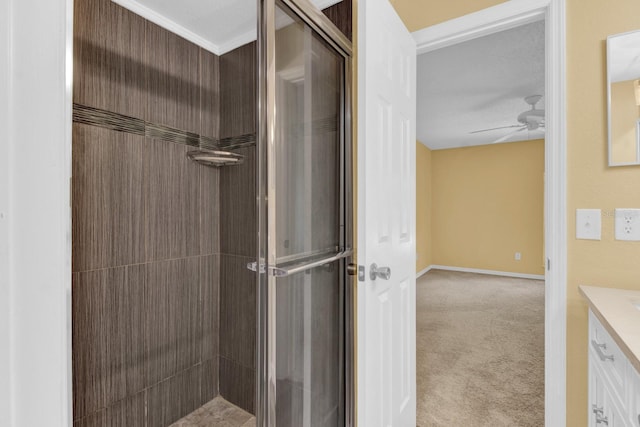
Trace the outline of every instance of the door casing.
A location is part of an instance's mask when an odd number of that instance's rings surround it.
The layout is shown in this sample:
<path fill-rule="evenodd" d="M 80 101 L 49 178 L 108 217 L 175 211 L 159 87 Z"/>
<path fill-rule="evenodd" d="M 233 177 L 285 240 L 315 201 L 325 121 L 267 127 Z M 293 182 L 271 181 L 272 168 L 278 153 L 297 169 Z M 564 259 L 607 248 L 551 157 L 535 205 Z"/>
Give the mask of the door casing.
<path fill-rule="evenodd" d="M 546 121 L 545 150 L 544 222 L 546 266 L 545 271 L 545 426 L 566 426 L 566 315 L 567 311 L 566 290 L 567 265 L 566 148 L 566 71 L 565 67 L 566 45 L 565 0 L 524 0 L 520 1 L 508 1 L 486 9 L 414 32 L 418 54 L 441 48 L 526 24 L 534 21 L 545 20 L 545 74 L 546 88 L 545 99 Z"/>

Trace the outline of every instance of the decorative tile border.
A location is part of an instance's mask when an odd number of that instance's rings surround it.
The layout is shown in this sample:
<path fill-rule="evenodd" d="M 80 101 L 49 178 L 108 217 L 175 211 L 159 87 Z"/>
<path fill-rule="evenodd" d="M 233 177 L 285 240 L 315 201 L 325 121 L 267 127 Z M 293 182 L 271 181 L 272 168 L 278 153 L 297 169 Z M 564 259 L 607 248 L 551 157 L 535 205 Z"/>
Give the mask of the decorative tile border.
<path fill-rule="evenodd" d="M 202 148 L 229 150 L 253 145 L 257 142 L 255 133 L 223 138 L 218 140 L 167 126 L 151 123 L 140 119 L 101 109 L 73 103 L 73 121 L 75 122 L 153 138 Z M 313 120 L 312 132 L 316 133 L 335 132 L 338 128 L 338 120 L 336 116 Z M 300 127 L 299 122 L 295 127 Z"/>
<path fill-rule="evenodd" d="M 144 121 L 140 119 L 101 109 L 73 103 L 73 121 L 75 122 L 148 137 L 201 148 L 220 149 L 233 149 L 256 144 L 256 134 L 248 134 L 225 138 L 219 140 L 174 128 Z"/>
<path fill-rule="evenodd" d="M 145 123 L 143 120 L 104 110 L 73 103 L 73 121 L 75 122 L 109 129 L 144 136 L 145 134 Z"/>

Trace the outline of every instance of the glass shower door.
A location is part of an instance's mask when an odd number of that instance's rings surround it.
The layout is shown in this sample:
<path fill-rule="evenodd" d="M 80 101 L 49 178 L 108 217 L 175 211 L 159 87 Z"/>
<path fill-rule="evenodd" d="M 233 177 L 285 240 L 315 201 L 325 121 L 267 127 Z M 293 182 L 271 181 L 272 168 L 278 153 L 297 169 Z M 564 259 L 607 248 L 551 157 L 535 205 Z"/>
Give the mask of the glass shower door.
<path fill-rule="evenodd" d="M 256 414 L 258 426 L 343 426 L 349 424 L 350 367 L 350 291 L 345 265 L 351 253 L 351 198 L 349 96 L 350 44 L 326 18 L 306 1 L 286 1 L 262 0 L 260 13 L 259 56 L 260 117 L 258 139 L 259 250 L 258 299 L 258 350 Z"/>

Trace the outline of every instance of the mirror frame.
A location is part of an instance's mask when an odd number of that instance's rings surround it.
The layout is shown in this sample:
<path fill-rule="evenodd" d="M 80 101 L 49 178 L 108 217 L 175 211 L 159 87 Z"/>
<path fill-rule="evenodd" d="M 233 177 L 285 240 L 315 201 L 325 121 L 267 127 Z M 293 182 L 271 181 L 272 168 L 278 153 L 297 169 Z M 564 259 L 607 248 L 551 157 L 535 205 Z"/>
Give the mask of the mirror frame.
<path fill-rule="evenodd" d="M 611 87 L 612 63 L 611 48 L 612 40 L 633 34 L 640 33 L 640 29 L 627 32 L 611 35 L 606 38 L 606 65 L 607 101 L 607 145 L 608 161 L 607 165 L 610 167 L 629 166 L 635 166 L 640 165 L 640 115 L 638 118 L 634 127 L 636 131 L 636 160 L 633 162 L 627 162 L 613 163 L 612 148 L 613 143 L 612 138 L 612 113 L 611 104 L 612 91 Z M 640 52 L 640 45 L 638 48 Z"/>

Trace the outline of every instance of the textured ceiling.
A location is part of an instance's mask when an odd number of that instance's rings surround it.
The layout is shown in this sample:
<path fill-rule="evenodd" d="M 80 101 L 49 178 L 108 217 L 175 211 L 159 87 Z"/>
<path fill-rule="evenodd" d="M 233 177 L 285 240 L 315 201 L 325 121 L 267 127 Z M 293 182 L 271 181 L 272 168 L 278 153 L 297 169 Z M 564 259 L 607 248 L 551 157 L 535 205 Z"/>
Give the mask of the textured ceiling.
<path fill-rule="evenodd" d="M 147 19 L 211 51 L 216 54 L 220 55 L 256 39 L 257 9 L 257 0 L 111 0 Z M 341 0 L 310 0 L 321 9 L 323 9 L 339 2 Z"/>
<path fill-rule="evenodd" d="M 417 139 L 432 149 L 441 149 L 489 144 L 506 135 L 516 129 L 505 129 L 473 134 L 469 133 L 477 130 L 518 124 L 517 116 L 531 107 L 524 102 L 524 97 L 535 94 L 544 95 L 545 82 L 544 43 L 544 21 L 539 21 L 419 55 L 417 63 Z M 544 131 L 521 131 L 504 142 L 544 138 Z M 536 106 L 544 110 L 544 97 Z"/>

